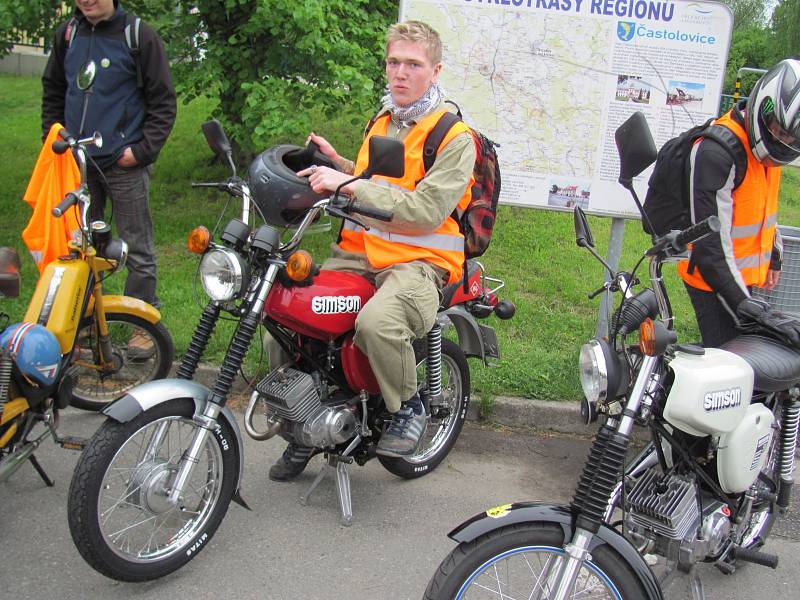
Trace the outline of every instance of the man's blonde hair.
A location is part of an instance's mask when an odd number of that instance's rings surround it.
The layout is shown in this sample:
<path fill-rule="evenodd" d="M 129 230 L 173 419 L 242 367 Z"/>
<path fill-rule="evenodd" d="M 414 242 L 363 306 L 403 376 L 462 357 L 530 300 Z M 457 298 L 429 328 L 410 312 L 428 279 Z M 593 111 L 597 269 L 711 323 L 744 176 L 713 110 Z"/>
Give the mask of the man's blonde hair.
<path fill-rule="evenodd" d="M 391 25 L 388 30 L 386 46 L 386 52 L 388 56 L 389 45 L 394 42 L 398 41 L 402 41 L 421 44 L 426 50 L 429 59 L 433 65 L 439 64 L 442 59 L 442 43 L 439 34 L 427 24 L 420 21 L 406 21 Z"/>

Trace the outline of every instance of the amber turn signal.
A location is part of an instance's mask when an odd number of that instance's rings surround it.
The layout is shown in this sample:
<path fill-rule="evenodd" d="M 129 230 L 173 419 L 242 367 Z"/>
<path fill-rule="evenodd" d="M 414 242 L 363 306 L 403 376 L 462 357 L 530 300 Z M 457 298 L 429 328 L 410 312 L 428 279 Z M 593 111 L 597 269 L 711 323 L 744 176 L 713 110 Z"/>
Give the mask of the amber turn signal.
<path fill-rule="evenodd" d="M 293 253 L 288 259 L 286 267 L 286 272 L 289 278 L 294 281 L 302 281 L 308 278 L 312 271 L 313 265 L 313 259 L 310 253 L 304 250 L 300 250 Z"/>
<path fill-rule="evenodd" d="M 657 356 L 657 338 L 655 325 L 652 319 L 648 318 L 641 324 L 639 331 L 639 344 L 641 352 L 645 355 L 650 356 Z"/>
<path fill-rule="evenodd" d="M 206 227 L 201 225 L 193 229 L 190 233 L 187 242 L 187 246 L 190 252 L 197 254 L 203 254 L 209 246 L 210 242 L 210 232 Z"/>

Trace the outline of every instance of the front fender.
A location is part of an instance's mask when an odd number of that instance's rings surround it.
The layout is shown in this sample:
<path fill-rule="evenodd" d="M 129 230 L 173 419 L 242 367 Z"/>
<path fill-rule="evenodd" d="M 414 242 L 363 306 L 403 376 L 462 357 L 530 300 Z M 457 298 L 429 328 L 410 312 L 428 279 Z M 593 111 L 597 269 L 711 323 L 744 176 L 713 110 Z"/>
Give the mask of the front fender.
<path fill-rule="evenodd" d="M 459 543 L 471 542 L 480 536 L 503 527 L 520 523 L 539 522 L 558 524 L 563 529 L 565 541 L 573 537 L 574 518 L 570 507 L 527 502 L 507 505 L 486 511 L 475 516 L 458 526 L 448 534 L 450 538 Z M 663 594 L 655 577 L 643 558 L 627 540 L 612 528 L 603 524 L 593 538 L 588 549 L 590 553 L 601 545 L 608 545 L 629 565 L 642 586 L 647 592 L 649 600 L 663 600 Z"/>
<path fill-rule="evenodd" d="M 105 313 L 117 313 L 133 315 L 151 323 L 156 324 L 161 321 L 161 316 L 159 311 L 150 304 L 137 298 L 119 295 L 103 295 L 103 305 Z M 86 316 L 92 315 L 94 311 L 94 303 L 93 296 L 86 311 Z"/>
<path fill-rule="evenodd" d="M 147 382 L 131 389 L 124 395 L 107 406 L 102 413 L 108 417 L 122 423 L 128 422 L 140 414 L 153 407 L 163 403 L 182 398 L 191 398 L 195 404 L 195 416 L 202 414 L 208 401 L 210 390 L 203 385 L 191 380 L 171 378 Z M 235 498 L 240 499 L 239 493 L 243 472 L 244 454 L 243 439 L 237 422 L 231 410 L 227 407 L 222 407 L 219 417 L 227 421 L 236 438 L 238 457 L 238 473 Z"/>

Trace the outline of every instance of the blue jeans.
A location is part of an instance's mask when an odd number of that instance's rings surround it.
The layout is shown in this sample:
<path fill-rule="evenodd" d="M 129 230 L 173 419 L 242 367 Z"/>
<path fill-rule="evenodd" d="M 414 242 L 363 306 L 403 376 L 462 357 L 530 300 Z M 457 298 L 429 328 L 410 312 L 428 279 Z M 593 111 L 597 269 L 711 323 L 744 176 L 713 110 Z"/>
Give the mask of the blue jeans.
<path fill-rule="evenodd" d="M 92 168 L 88 168 L 87 181 L 92 202 L 90 215 L 91 221 L 104 220 L 106 201 L 110 196 L 112 203 L 112 214 L 118 236 L 128 244 L 129 252 L 127 261 L 128 275 L 124 291 L 125 295 L 141 299 L 158 307 L 160 302 L 156 294 L 157 276 L 153 226 L 149 209 L 149 188 L 152 166 L 125 168 L 115 165 L 106 168 L 100 173 Z"/>

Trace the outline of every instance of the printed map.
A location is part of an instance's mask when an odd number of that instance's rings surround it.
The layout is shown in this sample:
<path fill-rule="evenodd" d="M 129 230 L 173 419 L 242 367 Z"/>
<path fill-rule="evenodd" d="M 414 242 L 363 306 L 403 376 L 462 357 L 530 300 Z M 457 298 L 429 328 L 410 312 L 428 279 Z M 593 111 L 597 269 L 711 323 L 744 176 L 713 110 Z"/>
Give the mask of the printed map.
<path fill-rule="evenodd" d="M 444 45 L 444 68 L 440 81 L 449 97 L 461 105 L 466 122 L 500 144 L 499 153 L 504 169 L 520 172 L 592 178 L 601 134 L 604 77 L 607 73 L 609 39 L 613 22 L 609 20 L 511 10 L 497 11 L 480 4 L 411 1 L 406 3 L 405 17 L 429 23 L 441 34 Z"/>

